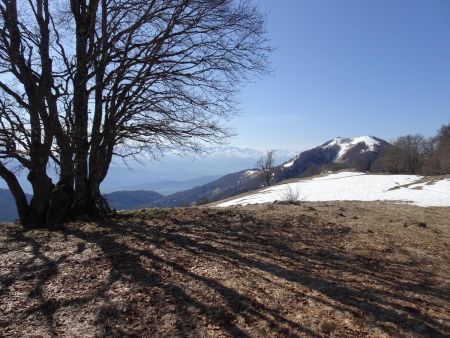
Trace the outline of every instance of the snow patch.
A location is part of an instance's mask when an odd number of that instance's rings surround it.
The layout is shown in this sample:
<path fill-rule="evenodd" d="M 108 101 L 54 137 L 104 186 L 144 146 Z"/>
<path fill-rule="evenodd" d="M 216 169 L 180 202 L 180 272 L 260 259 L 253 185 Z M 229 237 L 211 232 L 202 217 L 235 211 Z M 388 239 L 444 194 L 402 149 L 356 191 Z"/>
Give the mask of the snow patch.
<path fill-rule="evenodd" d="M 352 139 L 339 137 L 335 138 L 323 146 L 326 148 L 337 146 L 339 147 L 339 151 L 336 157 L 335 161 L 340 159 L 351 149 L 355 146 L 361 143 L 364 143 L 366 147 L 362 152 L 371 151 L 375 151 L 375 147 L 380 144 L 377 140 L 370 136 L 360 136 L 362 137 L 350 138 Z"/>
<path fill-rule="evenodd" d="M 282 165 L 282 168 L 286 168 L 291 167 L 294 163 L 296 159 L 295 157 L 294 159 L 293 159 L 286 163 Z"/>
<path fill-rule="evenodd" d="M 259 173 L 259 171 L 257 170 L 247 170 L 244 174 L 244 176 L 251 176 L 257 173 Z"/>
<path fill-rule="evenodd" d="M 274 186 L 244 197 L 233 199 L 218 205 L 220 207 L 226 207 L 236 205 L 241 205 L 265 203 L 270 203 L 283 198 L 289 190 L 298 192 L 298 200 L 303 201 L 337 201 L 344 200 L 367 201 L 399 201 L 425 207 L 430 206 L 450 206 L 450 179 L 443 179 L 430 184 L 417 182 L 424 177 L 413 175 L 380 175 L 357 172 L 341 172 L 306 180 L 300 180 L 296 182 Z"/>

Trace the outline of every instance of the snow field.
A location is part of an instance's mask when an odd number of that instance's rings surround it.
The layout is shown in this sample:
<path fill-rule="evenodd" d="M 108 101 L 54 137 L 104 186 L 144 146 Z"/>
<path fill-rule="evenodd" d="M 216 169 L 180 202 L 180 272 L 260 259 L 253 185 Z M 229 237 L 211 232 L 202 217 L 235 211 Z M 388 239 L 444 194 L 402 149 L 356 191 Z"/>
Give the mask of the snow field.
<path fill-rule="evenodd" d="M 218 204 L 219 207 L 265 203 L 269 203 L 286 199 L 286 196 L 298 195 L 298 201 L 342 201 L 346 200 L 363 201 L 394 201 L 414 204 L 422 207 L 433 206 L 450 206 L 450 179 L 443 179 L 435 182 L 417 183 L 423 177 L 415 175 L 380 175 L 357 172 L 342 172 L 306 180 L 301 180 L 297 182 L 277 185 L 249 195 L 231 200 Z"/>

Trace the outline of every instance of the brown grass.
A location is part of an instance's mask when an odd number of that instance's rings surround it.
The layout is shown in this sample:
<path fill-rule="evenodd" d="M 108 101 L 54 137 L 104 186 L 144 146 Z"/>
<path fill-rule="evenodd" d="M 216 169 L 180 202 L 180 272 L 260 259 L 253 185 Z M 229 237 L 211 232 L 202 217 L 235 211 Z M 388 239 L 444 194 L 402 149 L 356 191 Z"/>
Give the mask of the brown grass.
<path fill-rule="evenodd" d="M 271 337 L 275 336 L 352 337 L 442 337 L 450 335 L 450 256 L 450 208 L 424 208 L 383 203 L 340 202 L 265 205 L 224 209 L 204 208 L 154 209 L 123 213 L 107 224 L 69 223 L 64 230 L 51 232 L 42 229 L 23 233 L 17 225 L 7 224 L 0 226 L 0 336 L 58 337 L 111 337 L 206 336 L 215 337 L 234 336 Z"/>

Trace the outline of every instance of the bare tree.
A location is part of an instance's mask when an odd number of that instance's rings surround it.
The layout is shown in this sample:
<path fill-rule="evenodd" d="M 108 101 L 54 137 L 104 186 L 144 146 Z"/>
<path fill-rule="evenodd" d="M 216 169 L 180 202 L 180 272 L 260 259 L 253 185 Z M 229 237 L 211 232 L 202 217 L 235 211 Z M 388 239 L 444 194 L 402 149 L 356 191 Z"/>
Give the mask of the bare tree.
<path fill-rule="evenodd" d="M 450 174 L 450 124 L 442 126 L 439 130 L 436 136 L 432 141 L 432 149 L 424 164 L 426 174 L 435 175 Z"/>
<path fill-rule="evenodd" d="M 402 166 L 403 160 L 403 154 L 401 148 L 395 145 L 394 147 L 395 139 L 390 146 L 386 147 L 380 155 L 380 156 L 377 160 L 377 166 L 379 170 L 397 174 L 402 172 L 403 168 Z"/>
<path fill-rule="evenodd" d="M 46 171 L 51 155 L 57 115 L 52 100 L 55 94 L 52 90 L 53 81 L 51 73 L 52 62 L 50 55 L 49 16 L 42 1 L 36 1 L 27 13 L 31 18 L 35 20 L 34 25 L 26 25 L 18 10 L 16 1 L 3 0 L 0 4 L 0 72 L 2 76 L 0 83 L 0 119 L 1 123 L 0 136 L 0 154 L 2 161 L 0 175 L 7 183 L 15 198 L 21 221 L 26 225 L 33 223 L 44 223 L 48 204 L 53 185 Z M 13 172 L 8 165 L 11 160 L 29 170 L 28 179 L 33 187 L 33 198 L 29 206 L 23 199 L 24 194 Z"/>
<path fill-rule="evenodd" d="M 387 170 L 394 173 L 399 173 L 418 174 L 422 173 L 424 163 L 431 150 L 429 141 L 421 135 L 415 134 L 417 135 L 407 135 L 398 138 L 392 142 L 392 147 L 388 147 L 382 155 L 382 161 Z"/>
<path fill-rule="evenodd" d="M 54 185 L 47 173 L 48 165 L 55 165 L 60 175 L 56 189 L 59 193 L 63 187 L 73 215 L 96 215 L 104 211 L 99 187 L 106 176 L 113 156 L 125 158 L 146 152 L 156 156 L 168 148 L 199 149 L 206 142 L 220 142 L 229 134 L 225 123 L 234 111 L 237 85 L 250 74 L 266 72 L 267 68 L 267 53 L 270 49 L 265 38 L 264 20 L 249 0 L 64 0 L 56 2 L 45 0 L 20 1 L 18 9 L 17 0 L 0 0 L 0 153 L 1 159 L 0 176 L 5 179 L 16 198 L 21 220 L 34 226 L 44 224 L 51 205 L 61 205 L 51 202 Z M 23 205 L 23 192 L 11 168 L 18 165 L 28 170 L 33 193 L 32 205 Z"/>
<path fill-rule="evenodd" d="M 404 167 L 406 172 L 412 174 L 418 174 L 422 173 L 423 165 L 426 158 L 430 152 L 430 145 L 429 141 L 421 135 L 409 135 L 399 138 L 397 142 L 403 152 Z"/>
<path fill-rule="evenodd" d="M 435 151 L 436 155 L 439 160 L 440 166 L 438 174 L 450 174 L 450 122 L 449 124 L 442 126 L 439 131 L 435 139 L 435 147 L 436 145 Z"/>
<path fill-rule="evenodd" d="M 274 155 L 274 150 L 270 150 L 260 157 L 256 164 L 257 168 L 260 170 L 261 176 L 264 181 L 265 186 L 270 186 L 272 182 L 273 178 L 274 168 L 274 164 L 275 160 Z"/>

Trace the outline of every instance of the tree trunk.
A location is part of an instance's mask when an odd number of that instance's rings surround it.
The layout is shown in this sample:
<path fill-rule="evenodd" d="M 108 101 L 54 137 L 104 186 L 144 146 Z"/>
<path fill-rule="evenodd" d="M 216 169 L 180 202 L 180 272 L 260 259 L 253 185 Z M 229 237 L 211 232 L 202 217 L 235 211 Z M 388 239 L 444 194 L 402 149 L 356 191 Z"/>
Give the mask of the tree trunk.
<path fill-rule="evenodd" d="M 39 228 L 45 227 L 47 223 L 47 213 L 50 199 L 54 186 L 51 180 L 47 175 L 45 169 L 39 168 L 30 171 L 28 178 L 32 186 L 33 190 L 33 196 L 30 204 L 29 211 L 29 218 L 27 224 L 25 224 L 26 227 Z"/>
<path fill-rule="evenodd" d="M 89 65 L 92 55 L 92 51 L 89 45 L 90 40 L 94 33 L 96 14 L 98 7 L 98 0 L 71 0 L 71 9 L 75 19 L 76 31 L 76 70 L 73 82 L 74 91 L 73 96 L 73 105 L 75 120 L 75 191 L 73 211 L 80 216 L 87 216 L 88 207 L 86 197 L 89 193 L 88 184 L 88 162 L 89 150 L 88 127 L 88 100 L 89 96 L 87 88 Z"/>
<path fill-rule="evenodd" d="M 15 175 L 2 164 L 0 162 L 0 175 L 6 182 L 15 200 L 16 205 L 18 213 L 20 223 L 25 227 L 29 225 L 29 205 L 26 196 L 17 179 Z"/>
<path fill-rule="evenodd" d="M 87 75 L 87 67 L 84 54 L 81 52 L 79 53 L 83 54 L 76 59 L 79 60 L 77 70 L 74 81 L 74 104 L 75 126 L 75 177 L 74 181 L 75 185 L 75 194 L 74 209 L 77 214 L 81 215 L 86 214 L 86 200 L 88 177 L 88 147 L 89 147 L 87 130 L 88 124 L 88 118 L 87 95 L 86 87 Z M 85 49 L 86 45 L 79 48 L 81 50 Z"/>
<path fill-rule="evenodd" d="M 100 190 L 100 182 L 93 182 L 89 181 L 89 187 L 87 199 L 90 201 L 89 206 L 88 212 L 91 217 L 107 218 L 111 214 L 111 210 L 105 198 L 101 195 Z"/>
<path fill-rule="evenodd" d="M 89 186 L 89 193 L 88 197 L 90 201 L 90 216 L 99 216 L 103 217 L 107 216 L 112 212 L 107 202 L 100 193 L 100 186 L 107 174 L 112 158 L 113 140 L 113 136 L 108 137 L 108 132 L 105 137 L 109 140 L 109 144 L 105 139 L 104 143 L 100 144 L 95 147 L 95 154 L 91 154 L 90 159 Z"/>

